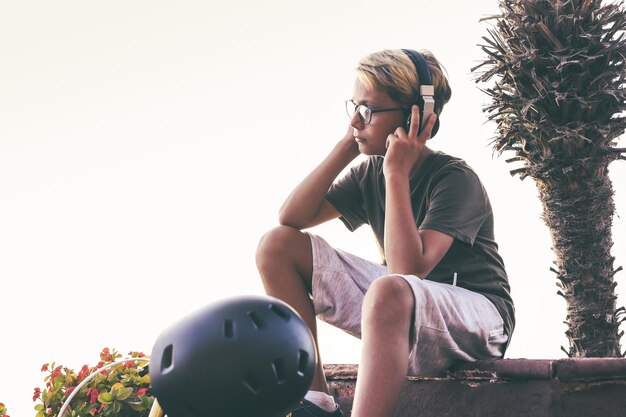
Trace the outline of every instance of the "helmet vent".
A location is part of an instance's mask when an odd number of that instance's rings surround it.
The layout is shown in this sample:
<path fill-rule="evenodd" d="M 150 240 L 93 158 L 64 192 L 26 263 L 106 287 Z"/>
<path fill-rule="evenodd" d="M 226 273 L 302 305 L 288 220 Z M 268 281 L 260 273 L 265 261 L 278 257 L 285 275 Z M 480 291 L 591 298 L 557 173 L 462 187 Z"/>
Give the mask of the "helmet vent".
<path fill-rule="evenodd" d="M 257 395 L 261 389 L 261 386 L 257 379 L 250 373 L 248 373 L 245 380 L 241 382 L 252 394 Z"/>
<path fill-rule="evenodd" d="M 252 311 L 251 311 L 247 313 L 254 326 L 257 330 L 262 329 L 264 328 L 264 324 L 260 317 L 256 312 Z"/>
<path fill-rule="evenodd" d="M 171 370 L 173 366 L 173 346 L 174 345 L 170 344 L 163 350 L 161 361 L 161 373 L 165 373 Z"/>
<path fill-rule="evenodd" d="M 232 320 L 228 319 L 224 320 L 224 326 L 223 328 L 225 337 L 230 339 L 234 338 L 234 324 Z"/>
<path fill-rule="evenodd" d="M 284 320 L 284 321 L 288 322 L 289 321 L 291 317 L 288 313 L 278 306 L 274 304 L 270 304 L 270 310 Z"/>
<path fill-rule="evenodd" d="M 275 360 L 272 363 L 272 367 L 276 381 L 279 385 L 285 382 L 285 369 L 283 359 L 280 358 Z"/>
<path fill-rule="evenodd" d="M 304 376 L 307 368 L 308 362 L 308 356 L 309 356 L 307 352 L 303 350 L 299 350 L 298 355 L 298 375 L 300 376 Z"/>

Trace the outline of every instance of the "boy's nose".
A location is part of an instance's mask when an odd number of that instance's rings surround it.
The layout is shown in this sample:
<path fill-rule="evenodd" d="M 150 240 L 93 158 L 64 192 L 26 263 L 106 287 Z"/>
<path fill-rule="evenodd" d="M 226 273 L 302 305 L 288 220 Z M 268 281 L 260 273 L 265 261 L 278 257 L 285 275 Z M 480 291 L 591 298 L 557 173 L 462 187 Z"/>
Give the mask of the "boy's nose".
<path fill-rule="evenodd" d="M 358 129 L 363 129 L 365 125 L 364 124 L 358 112 L 355 112 L 350 121 L 350 124 L 353 128 Z"/>

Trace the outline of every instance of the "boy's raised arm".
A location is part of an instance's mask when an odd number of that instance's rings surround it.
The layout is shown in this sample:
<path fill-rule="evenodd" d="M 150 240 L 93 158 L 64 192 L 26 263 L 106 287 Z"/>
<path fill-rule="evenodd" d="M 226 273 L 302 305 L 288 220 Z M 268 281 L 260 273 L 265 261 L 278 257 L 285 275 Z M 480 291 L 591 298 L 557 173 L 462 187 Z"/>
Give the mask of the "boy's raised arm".
<path fill-rule="evenodd" d="M 358 147 L 354 139 L 351 126 L 347 133 L 335 146 L 328 156 L 292 191 L 280 209 L 279 214 L 279 224 L 293 227 L 300 230 L 312 227 L 340 216 L 339 212 L 325 199 L 326 193 L 338 175 L 359 153 Z"/>

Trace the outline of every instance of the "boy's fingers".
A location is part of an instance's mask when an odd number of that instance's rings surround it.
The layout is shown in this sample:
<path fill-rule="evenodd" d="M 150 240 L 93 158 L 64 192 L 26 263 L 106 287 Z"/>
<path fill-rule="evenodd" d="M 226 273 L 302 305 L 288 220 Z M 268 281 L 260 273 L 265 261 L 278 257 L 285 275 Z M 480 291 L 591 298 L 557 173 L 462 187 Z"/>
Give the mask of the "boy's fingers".
<path fill-rule="evenodd" d="M 419 112 L 419 108 L 418 106 L 414 104 L 411 108 L 411 120 L 408 133 L 409 137 L 414 138 L 416 138 L 418 134 L 419 130 L 420 122 Z"/>
<path fill-rule="evenodd" d="M 387 136 L 386 143 L 386 148 L 388 149 L 390 145 L 391 138 L 395 135 L 392 134 L 390 134 Z"/>
<path fill-rule="evenodd" d="M 433 129 L 436 122 L 437 114 L 433 113 L 432 112 L 429 116 L 427 123 L 424 130 L 429 134 L 426 136 L 426 140 L 427 139 L 431 137 L 432 129 Z"/>

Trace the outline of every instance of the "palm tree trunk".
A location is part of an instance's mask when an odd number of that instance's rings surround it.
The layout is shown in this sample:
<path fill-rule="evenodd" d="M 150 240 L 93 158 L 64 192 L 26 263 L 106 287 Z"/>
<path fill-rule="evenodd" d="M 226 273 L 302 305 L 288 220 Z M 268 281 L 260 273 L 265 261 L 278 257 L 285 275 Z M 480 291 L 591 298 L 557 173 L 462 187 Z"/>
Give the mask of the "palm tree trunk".
<path fill-rule="evenodd" d="M 544 211 L 543 218 L 551 233 L 556 259 L 558 286 L 562 289 L 557 292 L 565 298 L 567 307 L 566 323 L 568 327 L 566 334 L 570 343 L 570 350 L 565 352 L 571 357 L 621 357 L 619 326 L 624 309 L 616 310 L 616 303 L 614 275 L 618 271 L 613 269 L 614 257 L 610 254 L 613 243 L 611 236 L 612 220 L 614 209 L 612 184 L 607 174 L 607 167 L 605 163 L 589 166 L 584 171 L 595 174 L 588 181 L 582 182 L 559 181 L 537 182 Z"/>

